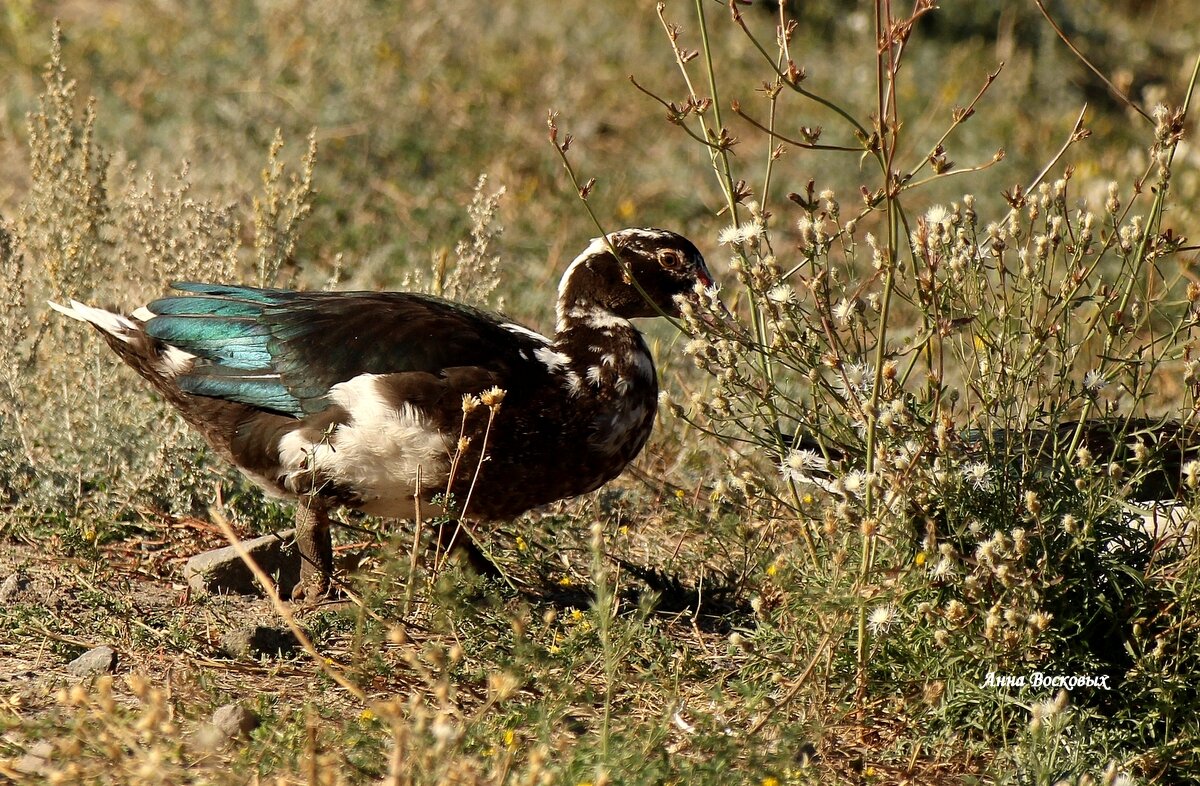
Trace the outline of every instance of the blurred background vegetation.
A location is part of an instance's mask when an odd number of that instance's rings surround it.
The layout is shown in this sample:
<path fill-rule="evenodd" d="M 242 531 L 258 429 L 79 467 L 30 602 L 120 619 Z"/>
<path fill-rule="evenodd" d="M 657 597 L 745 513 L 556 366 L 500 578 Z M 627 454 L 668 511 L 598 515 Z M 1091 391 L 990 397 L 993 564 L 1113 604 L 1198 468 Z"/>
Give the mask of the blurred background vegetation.
<path fill-rule="evenodd" d="M 316 206 L 296 254 L 313 282 L 327 277 L 335 254 L 344 253 L 348 281 L 365 286 L 394 283 L 406 266 L 424 266 L 436 250 L 450 248 L 467 226 L 465 207 L 478 174 L 509 190 L 501 214 L 507 287 L 530 297 L 510 302 L 516 316 L 542 317 L 552 304 L 546 294 L 557 273 L 594 230 L 574 199 L 544 133 L 546 110 L 558 110 L 564 130 L 574 133 L 582 174 L 600 179 L 593 201 L 607 225 L 664 225 L 693 234 L 710 251 L 722 202 L 699 147 L 665 121 L 662 109 L 628 83 L 629 74 L 665 97 L 682 99 L 669 48 L 651 2 L 565 0 L 551 7 L 522 1 L 469 6 L 421 0 L 398 5 L 366 2 L 49 2 L 10 0 L 0 17 L 0 68 L 6 77 L 0 120 L 0 210 L 10 216 L 28 185 L 25 114 L 36 106 L 53 18 L 64 24 L 66 65 L 82 96 L 97 97 L 97 142 L 117 155 L 117 174 L 128 160 L 166 179 L 188 160 L 195 194 L 219 200 L 246 199 L 276 128 L 287 142 L 284 158 L 299 159 L 310 129 L 317 134 Z M 1001 147 L 1008 157 L 986 174 L 962 183 L 983 200 L 998 200 L 1000 190 L 1030 179 L 1065 138 L 1085 101 L 1093 138 L 1070 156 L 1101 200 L 1106 182 L 1142 165 L 1137 124 L 1045 25 L 1033 3 L 999 5 L 951 2 L 920 26 L 900 82 L 910 124 L 903 135 L 912 150 L 925 150 L 940 133 L 954 105 L 965 105 L 1002 60 L 1006 65 L 994 88 L 947 152 L 959 166 L 986 162 Z M 1200 26 L 1187 0 L 1058 3 L 1059 21 L 1107 74 L 1146 107 L 1183 92 Z M 855 54 L 874 23 L 867 3 L 795 2 L 800 37 L 794 51 L 814 90 L 865 116 L 874 102 L 872 61 Z M 724 100 L 738 99 L 753 114 L 762 70 L 750 46 L 718 3 L 707 3 L 722 69 Z M 863 182 L 858 158 L 790 152 L 778 166 L 776 199 L 812 177 L 848 202 Z M 728 119 L 739 159 L 756 162 L 773 145 L 736 117 Z M 1187 220 L 1200 187 L 1198 153 L 1188 149 L 1175 185 Z M 788 122 L 830 128 L 821 141 L 837 144 L 839 127 L 810 106 L 790 107 Z M 771 40 L 772 3 L 749 6 L 746 17 Z M 951 179 L 929 198 L 947 200 L 961 196 Z M 690 10 L 669 9 L 687 30 Z"/>

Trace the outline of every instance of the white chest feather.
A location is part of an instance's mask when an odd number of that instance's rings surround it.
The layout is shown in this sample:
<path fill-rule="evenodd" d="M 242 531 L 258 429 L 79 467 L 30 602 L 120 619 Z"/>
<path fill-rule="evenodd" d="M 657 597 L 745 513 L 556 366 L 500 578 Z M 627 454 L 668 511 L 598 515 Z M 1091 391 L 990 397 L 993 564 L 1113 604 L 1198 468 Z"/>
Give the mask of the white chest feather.
<path fill-rule="evenodd" d="M 287 476 L 286 485 L 295 486 L 312 473 L 336 485 L 353 491 L 361 501 L 360 507 L 366 512 L 385 516 L 404 517 L 411 515 L 419 475 L 422 488 L 433 488 L 444 483 L 449 463 L 449 442 L 419 410 L 406 402 L 394 407 L 381 392 L 379 376 L 361 375 L 331 388 L 330 399 L 348 412 L 350 419 L 317 439 L 299 429 L 280 441 L 280 463 Z"/>

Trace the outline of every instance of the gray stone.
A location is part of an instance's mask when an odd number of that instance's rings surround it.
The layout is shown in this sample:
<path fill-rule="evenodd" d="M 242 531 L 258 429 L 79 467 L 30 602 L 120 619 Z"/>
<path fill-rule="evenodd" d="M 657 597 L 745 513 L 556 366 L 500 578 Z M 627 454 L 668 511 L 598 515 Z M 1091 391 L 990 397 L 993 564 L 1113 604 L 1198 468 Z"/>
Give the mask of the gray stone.
<path fill-rule="evenodd" d="M 184 575 L 193 590 L 206 593 L 261 594 L 261 590 L 253 574 L 231 545 L 194 556 L 184 565 Z M 289 591 L 300 579 L 300 557 L 294 542 L 292 529 L 243 541 L 242 545 L 254 560 L 280 588 Z"/>
<path fill-rule="evenodd" d="M 101 645 L 84 653 L 69 663 L 66 668 L 68 672 L 76 676 L 85 677 L 103 673 L 112 673 L 116 668 L 118 657 L 116 651 L 105 645 Z"/>
<path fill-rule="evenodd" d="M 23 580 L 21 576 L 17 573 L 12 573 L 0 584 L 0 603 L 6 603 L 12 599 L 28 584 L 28 580 Z"/>
<path fill-rule="evenodd" d="M 54 746 L 49 741 L 39 741 L 31 746 L 14 764 L 13 768 L 21 774 L 29 776 L 44 776 L 48 774 L 50 760 L 54 752 Z"/>
<path fill-rule="evenodd" d="M 220 707 L 215 710 L 212 717 L 211 723 L 225 738 L 232 739 L 249 736 L 249 733 L 259 725 L 259 719 L 256 714 L 239 703 L 231 703 Z"/>
<path fill-rule="evenodd" d="M 299 643 L 291 631 L 285 628 L 279 628 L 256 624 L 250 624 L 228 630 L 221 637 L 221 648 L 229 657 L 237 658 L 258 659 L 262 657 L 286 657 L 295 653 L 299 648 Z"/>
<path fill-rule="evenodd" d="M 246 739 L 252 730 L 259 725 L 260 720 L 254 712 L 237 703 L 231 703 L 215 710 L 210 721 L 201 725 L 190 738 L 190 743 L 196 750 L 206 753 L 214 753 L 228 746 L 232 741 Z"/>

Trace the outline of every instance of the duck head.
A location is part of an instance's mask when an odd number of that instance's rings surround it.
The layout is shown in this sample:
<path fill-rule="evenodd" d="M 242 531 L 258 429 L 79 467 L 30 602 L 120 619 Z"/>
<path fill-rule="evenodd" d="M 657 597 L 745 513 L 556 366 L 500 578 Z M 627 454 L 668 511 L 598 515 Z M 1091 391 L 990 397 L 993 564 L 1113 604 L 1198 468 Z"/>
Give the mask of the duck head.
<path fill-rule="evenodd" d="M 564 274 L 559 287 L 558 310 L 560 321 L 575 311 L 603 311 L 624 319 L 679 314 L 678 298 L 693 296 L 697 282 L 707 288 L 714 283 L 700 252 L 687 238 L 671 231 L 653 228 L 630 228 L 611 233 L 605 238 L 597 238 L 573 261 Z"/>

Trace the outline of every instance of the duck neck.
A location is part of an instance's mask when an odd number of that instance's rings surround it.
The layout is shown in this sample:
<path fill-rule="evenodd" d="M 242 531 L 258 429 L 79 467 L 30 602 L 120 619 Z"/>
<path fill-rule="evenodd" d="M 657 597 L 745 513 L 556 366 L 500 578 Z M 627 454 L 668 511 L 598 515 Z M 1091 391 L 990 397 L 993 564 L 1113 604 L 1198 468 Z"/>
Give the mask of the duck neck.
<path fill-rule="evenodd" d="M 651 356 L 639 332 L 629 320 L 593 303 L 577 300 L 566 302 L 560 298 L 554 341 L 554 349 L 570 359 L 570 365 L 586 387 L 597 392 L 615 392 L 619 397 L 637 392 L 657 395 L 657 382 Z"/>

